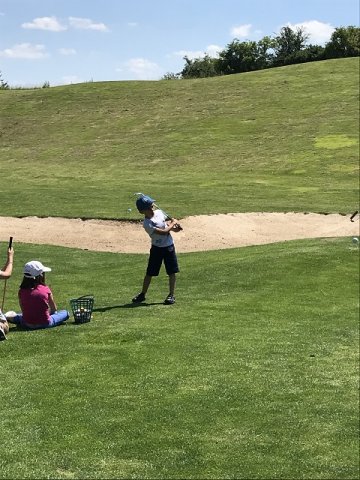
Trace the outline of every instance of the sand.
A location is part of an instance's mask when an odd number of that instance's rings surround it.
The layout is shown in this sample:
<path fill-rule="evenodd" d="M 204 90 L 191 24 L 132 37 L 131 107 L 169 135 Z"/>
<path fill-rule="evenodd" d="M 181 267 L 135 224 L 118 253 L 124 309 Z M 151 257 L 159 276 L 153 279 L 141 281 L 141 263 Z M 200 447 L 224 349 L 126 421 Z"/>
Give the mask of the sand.
<path fill-rule="evenodd" d="M 336 214 L 294 213 L 233 213 L 231 214 L 205 215 L 186 217 L 180 221 L 184 231 L 173 233 L 177 253 L 213 250 L 264 244 L 309 238 L 359 236 L 359 221 L 358 217 L 352 223 L 349 216 Z M 14 218 L 10 217 L 0 217 L 0 241 L 8 241 L 10 236 L 14 236 L 14 242 L 55 245 L 97 251 L 128 253 L 148 253 L 150 244 L 150 240 L 142 226 L 141 220 L 135 222 L 71 219 L 52 217 L 43 218 L 35 217 Z"/>

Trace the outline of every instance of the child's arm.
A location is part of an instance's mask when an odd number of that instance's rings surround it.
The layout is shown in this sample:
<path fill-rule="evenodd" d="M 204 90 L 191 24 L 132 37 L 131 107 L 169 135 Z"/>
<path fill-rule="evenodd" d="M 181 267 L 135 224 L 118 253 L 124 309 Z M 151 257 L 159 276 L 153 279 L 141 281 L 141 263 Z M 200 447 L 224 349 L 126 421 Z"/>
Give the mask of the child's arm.
<path fill-rule="evenodd" d="M 11 276 L 13 267 L 13 263 L 14 251 L 12 247 L 8 249 L 7 256 L 7 261 L 2 270 L 0 270 L 1 273 L 0 276 L 5 279 L 9 278 Z"/>
<path fill-rule="evenodd" d="M 176 231 L 178 230 L 174 230 L 175 225 L 177 225 L 179 220 L 173 219 L 166 225 L 168 226 L 163 229 L 155 227 L 154 230 L 157 234 L 163 235 L 167 235 L 171 230 Z"/>
<path fill-rule="evenodd" d="M 50 291 L 49 295 L 48 300 L 50 312 L 50 315 L 54 314 L 57 310 L 57 307 L 53 297 L 53 295 Z"/>
<path fill-rule="evenodd" d="M 18 293 L 18 298 L 19 304 L 21 311 L 23 311 L 22 300 L 21 302 L 20 290 Z"/>

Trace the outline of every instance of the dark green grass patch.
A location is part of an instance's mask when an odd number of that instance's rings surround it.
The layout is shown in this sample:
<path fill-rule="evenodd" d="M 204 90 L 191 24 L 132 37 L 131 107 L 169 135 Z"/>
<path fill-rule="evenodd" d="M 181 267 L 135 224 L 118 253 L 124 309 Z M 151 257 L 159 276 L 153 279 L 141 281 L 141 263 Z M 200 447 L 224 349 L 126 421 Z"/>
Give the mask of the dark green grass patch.
<path fill-rule="evenodd" d="M 91 83 L 36 90 L 0 91 L 0 177 L 6 179 L 7 188 L 0 193 L 1 214 L 19 216 L 30 215 L 105 218 L 129 218 L 128 208 L 133 206 L 133 193 L 139 191 L 150 194 L 178 217 L 195 214 L 259 211 L 304 211 L 348 213 L 355 210 L 358 200 L 359 63 L 357 57 L 304 64 L 217 78 L 181 81 Z"/>
<path fill-rule="evenodd" d="M 19 332 L 12 328 L 8 341 L 0 343 L 0 401 L 5 413 L 0 417 L 0 428 L 3 447 L 0 459 L 0 478 L 221 478 L 358 479 L 358 344 L 358 250 L 346 238 L 312 240 L 212 252 L 179 255 L 181 269 L 175 306 L 161 305 L 168 290 L 164 272 L 151 286 L 146 304 L 134 307 L 128 302 L 139 289 L 146 264 L 146 255 L 120 255 L 42 246 L 18 245 L 15 275 L 7 282 L 6 309 L 15 309 L 17 288 L 21 275 L 21 263 L 37 257 L 54 268 L 47 277 L 60 307 L 68 306 L 69 298 L 93 292 L 96 302 L 92 322 L 75 326 L 71 320 L 66 326 L 35 332 Z"/>

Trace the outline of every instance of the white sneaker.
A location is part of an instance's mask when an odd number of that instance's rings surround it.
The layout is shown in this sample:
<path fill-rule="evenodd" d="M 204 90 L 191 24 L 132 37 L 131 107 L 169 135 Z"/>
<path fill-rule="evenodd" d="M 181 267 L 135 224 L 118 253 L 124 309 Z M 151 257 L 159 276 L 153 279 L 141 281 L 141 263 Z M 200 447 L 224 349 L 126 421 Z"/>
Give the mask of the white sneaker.
<path fill-rule="evenodd" d="M 18 314 L 14 311 L 9 311 L 5 313 L 5 318 L 6 320 L 11 322 L 11 320 Z"/>
<path fill-rule="evenodd" d="M 3 327 L 0 323 L 0 341 L 8 339 L 6 337 L 6 335 Z"/>

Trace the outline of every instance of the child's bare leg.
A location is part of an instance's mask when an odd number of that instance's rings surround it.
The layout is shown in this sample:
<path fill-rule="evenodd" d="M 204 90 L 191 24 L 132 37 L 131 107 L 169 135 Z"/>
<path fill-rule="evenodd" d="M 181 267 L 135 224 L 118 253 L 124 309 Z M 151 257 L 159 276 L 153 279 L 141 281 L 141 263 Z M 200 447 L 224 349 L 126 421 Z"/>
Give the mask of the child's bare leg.
<path fill-rule="evenodd" d="M 169 292 L 171 296 L 174 296 L 175 291 L 176 279 L 176 273 L 169 275 Z"/>
<path fill-rule="evenodd" d="M 144 295 L 146 294 L 151 282 L 153 276 L 145 275 L 143 282 L 142 292 Z"/>
<path fill-rule="evenodd" d="M 144 301 L 145 301 L 145 296 L 146 294 L 152 279 L 152 277 L 146 274 L 143 281 L 142 291 L 132 299 L 132 302 L 135 303 L 140 303 Z"/>

